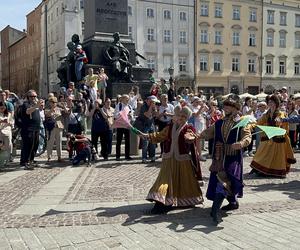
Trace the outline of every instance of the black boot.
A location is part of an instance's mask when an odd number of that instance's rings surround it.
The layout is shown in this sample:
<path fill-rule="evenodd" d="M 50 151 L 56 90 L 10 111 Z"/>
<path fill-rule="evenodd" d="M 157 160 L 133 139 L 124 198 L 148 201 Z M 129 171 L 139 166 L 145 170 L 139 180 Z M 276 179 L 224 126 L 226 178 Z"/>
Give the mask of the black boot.
<path fill-rule="evenodd" d="M 235 203 L 230 202 L 229 204 L 223 207 L 222 208 L 223 211 L 228 211 L 235 210 L 239 208 L 239 203 L 237 202 L 233 202 Z"/>
<path fill-rule="evenodd" d="M 151 214 L 165 214 L 169 212 L 171 209 L 172 211 L 172 204 L 171 206 L 167 206 L 162 203 L 158 202 L 156 202 L 154 206 L 151 210 Z"/>
<path fill-rule="evenodd" d="M 214 224 L 217 226 L 222 220 L 223 219 L 219 218 L 219 213 L 222 203 L 224 199 L 224 196 L 222 194 L 218 193 L 217 193 L 213 202 L 211 213 L 212 214 L 210 214 L 213 219 Z"/>

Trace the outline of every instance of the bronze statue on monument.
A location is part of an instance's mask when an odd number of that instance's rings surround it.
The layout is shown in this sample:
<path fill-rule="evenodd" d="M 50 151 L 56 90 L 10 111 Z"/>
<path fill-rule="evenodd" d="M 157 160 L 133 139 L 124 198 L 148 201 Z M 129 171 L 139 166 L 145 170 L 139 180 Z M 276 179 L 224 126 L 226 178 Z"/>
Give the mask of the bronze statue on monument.
<path fill-rule="evenodd" d="M 129 60 L 130 54 L 128 50 L 120 41 L 120 36 L 118 32 L 117 32 L 113 34 L 114 41 L 104 50 L 104 56 L 108 62 L 112 67 L 112 72 L 117 81 L 122 82 L 124 81 L 129 82 L 133 82 L 132 71 L 132 64 Z"/>

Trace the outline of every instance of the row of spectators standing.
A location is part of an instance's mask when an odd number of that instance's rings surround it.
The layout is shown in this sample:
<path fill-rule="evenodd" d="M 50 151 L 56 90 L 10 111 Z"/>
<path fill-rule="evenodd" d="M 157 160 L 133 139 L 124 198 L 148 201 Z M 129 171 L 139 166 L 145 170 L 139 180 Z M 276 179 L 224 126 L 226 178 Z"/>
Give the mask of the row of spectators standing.
<path fill-rule="evenodd" d="M 280 103 L 279 110 L 284 113 L 286 117 L 293 117 L 298 115 L 300 111 L 300 96 L 287 95 L 287 88 L 283 87 L 280 92 L 276 93 L 280 99 Z M 268 108 L 267 101 L 259 101 L 255 100 L 250 97 L 246 97 L 244 102 L 242 110 L 242 115 L 249 115 L 253 116 L 257 121 L 267 112 Z M 289 123 L 289 131 L 288 131 L 292 146 L 294 150 L 299 149 L 300 147 L 300 125 L 296 123 Z M 256 134 L 252 139 L 253 139 L 251 143 L 247 148 L 243 156 L 253 156 L 253 141 L 255 141 L 255 147 L 257 150 L 260 140 L 260 134 Z"/>

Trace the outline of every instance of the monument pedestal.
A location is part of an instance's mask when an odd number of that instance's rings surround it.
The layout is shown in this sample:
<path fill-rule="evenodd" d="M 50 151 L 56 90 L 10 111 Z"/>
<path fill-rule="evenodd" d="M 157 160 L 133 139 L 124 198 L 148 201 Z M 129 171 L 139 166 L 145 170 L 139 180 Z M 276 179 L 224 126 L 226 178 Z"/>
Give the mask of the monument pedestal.
<path fill-rule="evenodd" d="M 130 83 L 126 83 L 114 82 L 108 83 L 107 94 L 108 96 L 112 97 L 116 97 L 117 95 L 128 94 L 131 90 L 133 86 L 137 86 L 139 87 L 139 91 L 141 95 L 142 99 L 143 98 L 148 95 L 149 95 L 152 84 L 150 81 L 143 81 L 145 82 Z"/>
<path fill-rule="evenodd" d="M 120 0 L 116 1 L 106 0 L 89 0 L 85 2 L 85 24 L 83 48 L 87 55 L 89 63 L 85 68 L 93 68 L 95 73 L 99 72 L 99 68 L 103 68 L 109 79 L 107 82 L 107 96 L 111 98 L 115 97 L 119 94 L 128 94 L 133 86 L 138 86 L 142 97 L 143 97 L 149 93 L 152 83 L 150 82 L 151 70 L 147 68 L 143 68 L 136 64 L 136 51 L 134 42 L 130 38 L 128 34 L 128 15 L 127 11 L 128 7 L 128 0 Z M 116 67 L 116 61 L 123 61 L 123 66 Z M 132 68 L 125 64 L 124 61 L 132 63 Z M 131 79 L 133 78 L 134 83 L 128 83 Z"/>

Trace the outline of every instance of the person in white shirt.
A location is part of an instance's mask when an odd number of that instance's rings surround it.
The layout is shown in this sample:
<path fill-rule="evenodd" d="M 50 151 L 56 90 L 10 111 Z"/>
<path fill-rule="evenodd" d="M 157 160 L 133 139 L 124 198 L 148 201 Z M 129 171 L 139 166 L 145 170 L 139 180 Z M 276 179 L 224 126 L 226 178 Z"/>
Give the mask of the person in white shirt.
<path fill-rule="evenodd" d="M 140 97 L 139 91 L 139 87 L 137 86 L 133 86 L 129 94 L 129 105 L 131 106 L 133 110 L 136 110 L 137 108 L 137 103 Z"/>
<path fill-rule="evenodd" d="M 162 94 L 160 99 L 161 103 L 161 104 L 159 107 L 157 119 L 158 119 L 158 130 L 159 132 L 163 130 L 171 121 L 173 116 L 174 116 L 174 107 L 172 104 L 168 103 L 168 95 L 166 94 Z M 161 150 L 161 156 L 163 152 L 163 143 L 160 144 Z"/>
<path fill-rule="evenodd" d="M 268 107 L 266 102 L 259 102 L 257 106 L 257 109 L 254 115 L 254 116 L 257 121 L 261 119 L 263 115 L 267 112 L 267 107 Z M 258 132 L 256 135 L 256 151 L 258 147 L 260 142 L 260 135 Z M 256 133 L 258 130 L 257 128 Z"/>
<path fill-rule="evenodd" d="M 243 116 L 247 115 L 254 116 L 254 111 L 252 105 L 253 100 L 252 99 L 251 97 L 246 97 L 245 100 L 244 105 L 242 109 L 242 114 Z M 253 147 L 253 139 L 250 144 L 243 150 L 245 150 L 243 156 L 245 157 L 252 156 L 250 157 L 254 156 L 253 151 L 252 153 Z"/>
<path fill-rule="evenodd" d="M 190 105 L 192 112 L 192 124 L 193 124 L 195 128 L 197 133 L 200 133 L 206 129 L 206 123 L 205 112 L 209 111 L 208 110 L 208 108 L 206 105 L 199 97 L 195 96 L 192 100 L 191 107 Z M 200 140 L 201 148 L 203 151 L 204 149 L 205 140 L 203 139 Z M 201 156 L 200 159 L 203 161 L 207 160 L 204 158 L 206 157 Z"/>

